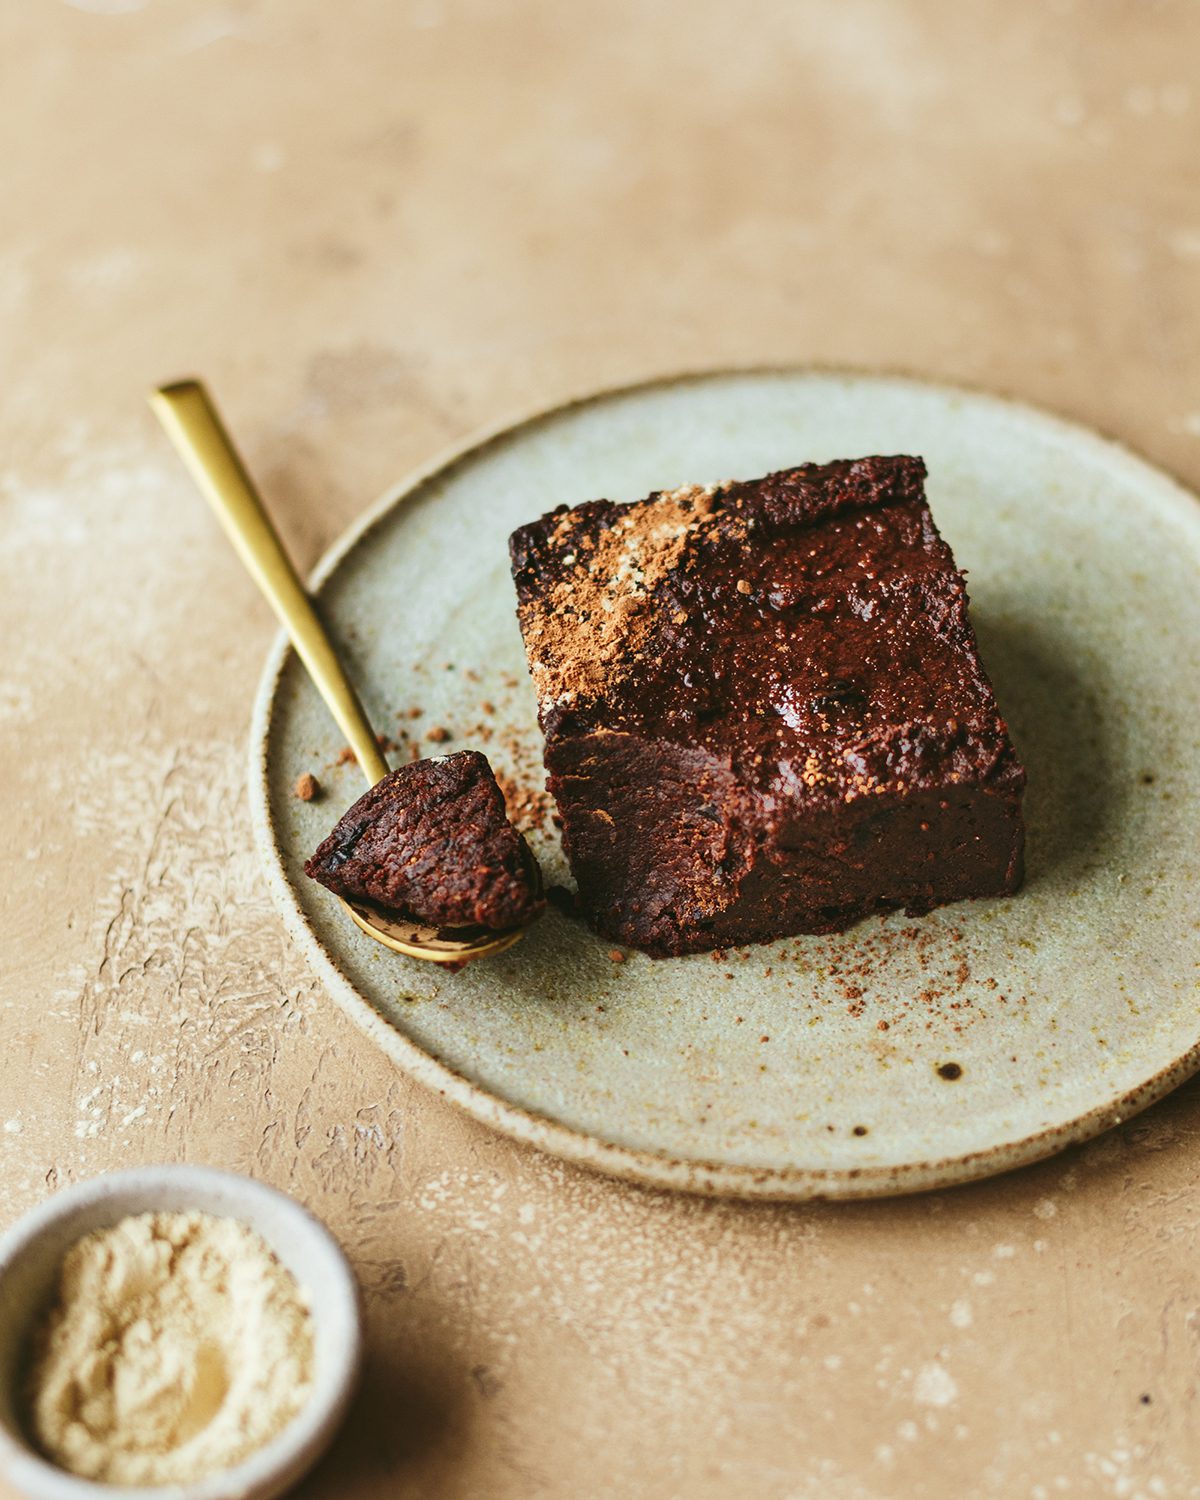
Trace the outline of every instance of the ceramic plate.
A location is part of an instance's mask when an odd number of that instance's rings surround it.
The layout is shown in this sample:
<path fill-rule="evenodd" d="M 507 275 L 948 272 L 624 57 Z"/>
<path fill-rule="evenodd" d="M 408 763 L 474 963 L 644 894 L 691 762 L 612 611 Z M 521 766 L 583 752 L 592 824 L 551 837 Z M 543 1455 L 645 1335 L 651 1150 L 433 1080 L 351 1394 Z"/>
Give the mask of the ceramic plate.
<path fill-rule="evenodd" d="M 552 911 L 512 952 L 454 973 L 391 955 L 351 927 L 332 897 L 302 876 L 302 861 L 362 787 L 355 765 L 336 763 L 342 741 L 295 658 L 278 645 L 269 661 L 256 710 L 252 796 L 269 882 L 290 928 L 334 997 L 406 1070 L 490 1124 L 558 1155 L 644 1182 L 716 1193 L 790 1198 L 882 1195 L 962 1181 L 1025 1163 L 1109 1127 L 1164 1093 L 1200 1066 L 1200 756 L 1200 506 L 1169 478 L 1101 437 L 1016 403 L 903 378 L 794 370 L 723 374 L 655 383 L 570 405 L 488 438 L 395 490 L 324 560 L 314 586 L 377 728 L 399 742 L 393 757 L 481 747 L 511 786 L 549 880 L 568 879 L 542 788 L 534 698 L 525 670 L 505 549 L 509 531 L 556 505 L 761 473 L 807 460 L 904 451 L 926 457 L 932 509 L 968 578 L 980 648 L 1027 769 L 1028 881 L 1016 899 L 959 904 L 921 919 L 871 919 L 845 934 L 659 962 L 631 952 L 620 961 L 581 925 Z M 291 791 L 300 772 L 315 772 L 326 795 L 305 805 Z"/>

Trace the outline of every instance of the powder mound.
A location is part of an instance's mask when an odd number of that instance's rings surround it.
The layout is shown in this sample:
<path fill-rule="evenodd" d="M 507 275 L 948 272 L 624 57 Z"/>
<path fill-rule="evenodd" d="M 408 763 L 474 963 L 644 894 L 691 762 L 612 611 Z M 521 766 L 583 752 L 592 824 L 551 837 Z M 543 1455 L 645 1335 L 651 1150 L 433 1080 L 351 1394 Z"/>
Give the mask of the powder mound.
<path fill-rule="evenodd" d="M 72 1474 L 109 1483 L 140 1486 L 191 1482 L 234 1466 L 279 1434 L 305 1404 L 312 1387 L 313 1337 L 308 1297 L 258 1234 L 235 1220 L 193 1212 L 137 1215 L 81 1239 L 64 1258 L 55 1305 L 38 1335 L 28 1389 L 30 1428 L 45 1455 Z"/>
<path fill-rule="evenodd" d="M 486 757 L 472 750 L 443 757 L 418 761 L 395 770 L 369 790 L 343 816 L 304 867 L 307 874 L 337 894 L 350 899 L 363 899 L 433 928 L 481 926 L 497 932 L 529 921 L 544 905 L 534 890 L 532 857 L 523 837 L 508 820 L 504 799 Z"/>

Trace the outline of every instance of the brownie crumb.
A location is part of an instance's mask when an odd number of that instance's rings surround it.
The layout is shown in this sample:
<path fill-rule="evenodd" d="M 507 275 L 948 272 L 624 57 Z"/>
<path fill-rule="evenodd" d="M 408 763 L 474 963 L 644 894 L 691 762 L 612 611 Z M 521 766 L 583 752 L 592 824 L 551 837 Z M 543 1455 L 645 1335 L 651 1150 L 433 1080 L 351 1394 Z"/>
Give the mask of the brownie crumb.
<path fill-rule="evenodd" d="M 336 766 L 340 766 L 353 763 L 357 763 L 357 757 L 354 751 L 348 746 L 344 746 L 338 753 L 334 763 Z"/>
<path fill-rule="evenodd" d="M 426 731 L 425 738 L 434 743 L 442 743 L 447 741 L 451 738 L 451 733 L 449 729 L 443 726 L 434 726 Z"/>
<path fill-rule="evenodd" d="M 615 949 L 610 949 L 608 953 L 609 960 L 614 963 L 621 963 L 625 961 L 625 955 L 621 950 Z"/>
<path fill-rule="evenodd" d="M 320 785 L 316 777 L 311 772 L 305 772 L 298 777 L 294 785 L 294 794 L 300 801 L 311 802 L 319 796 L 321 791 Z"/>

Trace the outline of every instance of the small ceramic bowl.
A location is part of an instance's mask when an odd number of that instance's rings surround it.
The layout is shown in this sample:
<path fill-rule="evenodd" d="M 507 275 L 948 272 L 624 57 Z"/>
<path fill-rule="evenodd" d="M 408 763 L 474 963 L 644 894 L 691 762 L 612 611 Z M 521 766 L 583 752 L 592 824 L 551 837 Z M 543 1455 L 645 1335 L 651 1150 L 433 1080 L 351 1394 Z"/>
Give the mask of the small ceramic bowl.
<path fill-rule="evenodd" d="M 269 1500 L 297 1482 L 329 1445 L 351 1398 L 361 1364 L 362 1320 L 357 1284 L 345 1256 L 329 1231 L 294 1200 L 244 1176 L 208 1168 L 177 1165 L 142 1168 L 103 1175 L 57 1194 L 22 1218 L 0 1241 L 0 1481 L 35 1500 L 150 1500 L 169 1495 L 172 1500 Z M 32 1326 L 51 1301 L 64 1254 L 83 1234 L 112 1225 L 134 1213 L 190 1210 L 236 1219 L 258 1232 L 310 1296 L 314 1331 L 314 1385 L 306 1405 L 276 1438 L 235 1466 L 191 1484 L 138 1487 L 111 1485 L 75 1477 L 39 1456 L 20 1427 L 20 1389 Z"/>

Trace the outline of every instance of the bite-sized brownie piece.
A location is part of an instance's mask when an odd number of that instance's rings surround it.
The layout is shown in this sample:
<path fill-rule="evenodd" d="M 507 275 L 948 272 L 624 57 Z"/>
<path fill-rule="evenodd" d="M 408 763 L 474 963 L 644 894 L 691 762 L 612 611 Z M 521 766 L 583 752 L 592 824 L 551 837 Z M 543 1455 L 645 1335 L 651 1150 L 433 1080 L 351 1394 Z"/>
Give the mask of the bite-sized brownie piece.
<path fill-rule="evenodd" d="M 544 904 L 535 885 L 533 859 L 521 834 L 508 822 L 504 800 L 486 757 L 472 750 L 404 765 L 376 783 L 346 812 L 305 865 L 306 874 L 342 897 L 367 901 L 432 928 L 478 926 L 494 930 L 507 929 L 528 921 Z"/>
<path fill-rule="evenodd" d="M 869 913 L 901 907 L 916 916 L 948 901 L 1013 892 L 1022 879 L 1024 776 L 979 658 L 963 580 L 925 502 L 920 458 L 870 457 L 791 469 L 753 481 L 685 487 L 626 505 L 602 501 L 557 510 L 514 533 L 510 544 L 520 620 L 539 703 L 546 763 L 583 909 L 599 932 L 657 956 L 846 928 Z"/>

